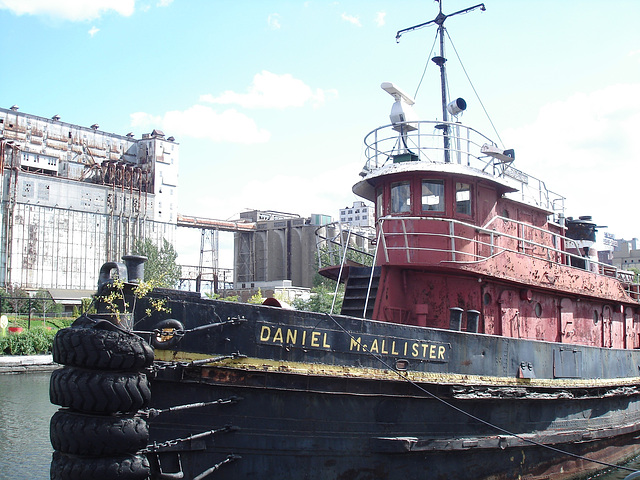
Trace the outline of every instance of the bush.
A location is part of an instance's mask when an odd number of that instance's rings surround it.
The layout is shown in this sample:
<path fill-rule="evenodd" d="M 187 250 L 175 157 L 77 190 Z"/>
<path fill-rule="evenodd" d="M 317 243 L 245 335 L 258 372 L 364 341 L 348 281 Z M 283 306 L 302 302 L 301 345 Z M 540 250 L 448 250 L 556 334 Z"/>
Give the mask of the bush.
<path fill-rule="evenodd" d="M 9 334 L 4 337 L 0 337 L 0 354 L 15 355 L 31 355 L 51 353 L 52 349 L 53 339 L 55 335 L 55 331 L 45 329 L 41 327 L 36 327 L 21 333 Z"/>

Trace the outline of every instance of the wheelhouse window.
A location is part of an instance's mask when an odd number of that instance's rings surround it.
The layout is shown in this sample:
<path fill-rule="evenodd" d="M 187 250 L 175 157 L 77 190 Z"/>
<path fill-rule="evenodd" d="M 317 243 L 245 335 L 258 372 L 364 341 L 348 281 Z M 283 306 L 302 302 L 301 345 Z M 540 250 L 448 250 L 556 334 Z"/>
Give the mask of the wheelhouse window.
<path fill-rule="evenodd" d="M 456 212 L 460 214 L 468 215 L 472 215 L 471 202 L 471 188 L 469 184 L 463 183 L 456 183 Z"/>
<path fill-rule="evenodd" d="M 377 190 L 376 201 L 376 214 L 377 218 L 381 218 L 384 214 L 383 203 L 383 190 L 384 189 L 380 188 Z"/>
<path fill-rule="evenodd" d="M 422 212 L 427 211 L 444 212 L 445 208 L 444 185 L 444 180 L 422 180 Z"/>
<path fill-rule="evenodd" d="M 406 213 L 411 212 L 411 204 L 410 181 L 400 182 L 392 183 L 391 188 L 391 213 Z"/>

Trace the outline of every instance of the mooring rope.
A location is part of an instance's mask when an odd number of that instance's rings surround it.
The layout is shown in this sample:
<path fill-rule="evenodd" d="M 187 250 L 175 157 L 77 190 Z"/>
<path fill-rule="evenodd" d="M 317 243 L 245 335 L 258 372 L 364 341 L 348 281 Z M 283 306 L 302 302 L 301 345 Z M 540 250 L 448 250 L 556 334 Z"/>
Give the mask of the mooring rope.
<path fill-rule="evenodd" d="M 402 379 L 406 381 L 430 397 L 440 402 L 446 406 L 478 422 L 497 430 L 502 433 L 512 436 L 522 441 L 565 455 L 578 459 L 598 464 L 606 467 L 619 469 L 635 473 L 637 470 L 624 466 L 616 465 L 568 452 L 558 448 L 540 443 L 505 429 L 480 418 L 458 407 L 430 392 L 406 376 L 396 368 L 388 363 L 380 356 L 368 351 L 367 353 L 378 361 L 388 369 L 394 372 Z M 347 330 L 330 314 L 326 314 L 340 329 L 350 337 L 352 341 L 361 346 L 361 342 L 356 338 Z"/>

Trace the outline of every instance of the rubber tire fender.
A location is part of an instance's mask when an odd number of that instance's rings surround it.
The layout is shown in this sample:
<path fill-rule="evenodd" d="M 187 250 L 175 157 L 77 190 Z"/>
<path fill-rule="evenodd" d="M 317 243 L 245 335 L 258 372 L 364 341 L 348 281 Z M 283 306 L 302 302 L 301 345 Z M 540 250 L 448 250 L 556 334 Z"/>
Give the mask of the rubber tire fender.
<path fill-rule="evenodd" d="M 50 440 L 54 449 L 63 453 L 77 455 L 100 456 L 106 456 L 137 452 L 147 446 L 149 432 L 146 420 L 140 417 L 131 415 L 120 416 L 84 414 L 65 409 L 59 409 L 52 417 L 50 421 Z"/>
<path fill-rule="evenodd" d="M 55 451 L 53 455 L 50 470 L 50 480 L 140 480 L 147 479 L 150 474 L 149 462 L 145 455 L 124 455 L 108 457 L 87 457 L 70 455 Z"/>
<path fill-rule="evenodd" d="M 177 345 L 182 339 L 182 335 L 174 335 L 162 341 L 160 336 L 153 333 L 151 337 L 151 343 L 154 348 L 164 350 L 170 349 Z M 184 331 L 184 325 L 179 321 L 175 319 L 166 319 L 157 323 L 153 328 L 154 331 L 162 331 L 177 330 Z"/>
<path fill-rule="evenodd" d="M 78 327 L 70 327 L 59 330 L 53 340 L 53 361 L 59 364 L 91 369 L 131 371 L 139 371 L 151 365 L 154 359 L 153 349 L 144 339 L 130 332 L 119 330 L 106 330 L 94 328 Z"/>
<path fill-rule="evenodd" d="M 117 413 L 133 413 L 147 406 L 151 397 L 149 382 L 145 374 L 138 372 L 122 372 L 94 371 L 68 366 L 55 370 L 51 374 L 49 391 L 51 403 L 86 413 L 110 414 Z"/>

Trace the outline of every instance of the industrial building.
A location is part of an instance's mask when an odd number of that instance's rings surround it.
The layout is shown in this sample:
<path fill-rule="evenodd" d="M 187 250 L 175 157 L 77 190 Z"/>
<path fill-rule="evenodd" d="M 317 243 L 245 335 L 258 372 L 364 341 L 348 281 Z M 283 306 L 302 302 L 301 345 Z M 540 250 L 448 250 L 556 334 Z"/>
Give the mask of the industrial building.
<path fill-rule="evenodd" d="M 313 286 L 313 278 L 317 270 L 315 231 L 318 227 L 331 222 L 331 218 L 325 215 L 313 215 L 305 219 L 298 215 L 280 212 L 254 210 L 241 213 L 240 218 L 255 225 L 253 230 L 235 233 L 234 247 L 235 283 L 237 289 L 252 288 L 256 282 L 268 282 L 290 280 L 292 285 L 309 288 Z"/>
<path fill-rule="evenodd" d="M 100 131 L 97 124 L 87 127 L 64 123 L 58 115 L 46 118 L 20 112 L 16 105 L 9 109 L 0 109 L 0 194 L 1 204 L 0 287 L 14 285 L 27 290 L 38 289 L 64 290 L 68 296 L 73 291 L 95 291 L 101 265 L 130 253 L 135 240 L 149 239 L 158 245 L 165 239 L 173 244 L 175 240 L 178 197 L 178 182 L 179 146 L 173 137 L 165 138 L 163 132 L 156 130 L 136 140 L 132 134 L 120 135 Z"/>
<path fill-rule="evenodd" d="M 183 266 L 179 287 L 198 290 L 236 292 L 244 298 L 260 289 L 265 293 L 285 290 L 294 297 L 305 294 L 312 285 L 318 266 L 316 231 L 321 227 L 325 251 L 339 259 L 340 255 L 334 246 L 343 243 L 369 243 L 374 208 L 358 201 L 344 212 L 345 224 L 331 224 L 332 218 L 326 215 L 301 216 L 282 212 L 255 210 L 242 213 L 238 220 L 227 221 L 181 215 L 178 211 L 178 190 L 179 146 L 175 139 L 156 129 L 137 140 L 132 134 L 120 135 L 101 131 L 97 124 L 86 127 L 63 122 L 58 114 L 47 118 L 20 112 L 16 105 L 9 109 L 0 109 L 0 214 L 2 238 L 0 246 L 0 287 L 16 286 L 28 291 L 47 289 L 55 299 L 65 299 L 67 305 L 96 292 L 100 266 L 132 252 L 135 241 L 147 239 L 160 246 L 165 239 L 175 246 L 177 228 L 199 228 L 202 238 L 199 265 Z M 234 271 L 218 268 L 218 235 L 220 231 L 234 234 Z"/>
<path fill-rule="evenodd" d="M 628 270 L 631 268 L 640 269 L 640 248 L 638 247 L 639 243 L 637 238 L 634 238 L 628 241 L 623 239 L 617 239 L 615 247 L 612 255 L 613 259 L 612 264 L 616 267 L 623 270 Z"/>

